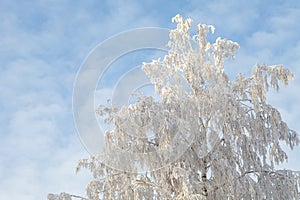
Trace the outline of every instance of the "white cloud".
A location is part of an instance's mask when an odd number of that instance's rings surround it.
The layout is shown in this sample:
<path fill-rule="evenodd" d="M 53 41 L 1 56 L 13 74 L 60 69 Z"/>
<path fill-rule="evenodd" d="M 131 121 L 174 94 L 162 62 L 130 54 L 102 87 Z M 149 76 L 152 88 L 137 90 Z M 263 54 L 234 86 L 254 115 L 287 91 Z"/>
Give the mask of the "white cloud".
<path fill-rule="evenodd" d="M 253 3 L 237 3 L 233 1 L 212 1 L 200 4 L 195 1 L 183 8 L 180 4 L 170 3 L 165 5 L 158 1 L 154 3 L 134 1 L 130 3 L 122 1 L 86 1 L 82 4 L 71 1 L 24 2 L 8 1 L 0 1 L 0 7 L 0 109 L 1 140 L 0 151 L 0 199 L 45 199 L 48 192 L 57 193 L 63 191 L 78 194 L 83 194 L 90 175 L 85 171 L 81 172 L 76 176 L 74 172 L 77 160 L 87 155 L 77 136 L 74 128 L 71 110 L 71 94 L 76 71 L 85 57 L 92 48 L 104 39 L 121 31 L 144 26 L 158 26 L 167 21 L 169 26 L 175 26 L 165 17 L 171 13 L 177 14 L 183 11 L 183 15 L 192 17 L 196 23 L 203 22 L 216 25 L 217 34 L 239 42 L 244 45 L 238 54 L 236 63 L 231 63 L 230 72 L 241 71 L 249 72 L 248 68 L 257 61 L 264 60 L 268 62 L 283 63 L 292 68 L 296 79 L 290 88 L 283 88 L 282 93 L 272 96 L 274 103 L 283 111 L 283 118 L 295 129 L 300 133 L 299 117 L 299 97 L 300 71 L 297 67 L 299 63 L 300 43 L 298 34 L 299 30 L 299 10 L 287 4 L 282 6 L 283 12 L 268 11 L 272 17 L 260 18 L 265 9 L 257 0 Z M 291 160 L 297 162 L 297 153 L 291 153 Z M 161 6 L 159 12 L 155 12 L 156 8 L 150 6 Z"/>
<path fill-rule="evenodd" d="M 91 1 L 84 4 L 77 4 L 72 1 L 67 2 L 21 3 L 10 1 L 2 2 L 1 14 L 0 31 L 0 45 L 6 48 L 0 48 L 0 58 L 1 62 L 0 71 L 0 107 L 2 111 L 0 115 L 1 122 L 0 169 L 0 199 L 45 199 L 48 193 L 70 192 L 75 194 L 84 195 L 90 174 L 84 170 L 75 176 L 75 169 L 78 159 L 88 156 L 76 133 L 73 123 L 71 108 L 71 94 L 76 71 L 90 49 L 110 35 L 129 28 L 139 27 L 145 25 L 152 26 L 156 24 L 152 19 L 146 16 L 138 18 L 135 23 L 131 23 L 141 12 L 138 6 L 131 6 L 119 1 L 109 13 L 107 7 L 99 5 L 94 7 L 95 2 Z"/>
<path fill-rule="evenodd" d="M 91 176 L 84 170 L 75 176 L 75 167 L 79 157 L 85 157 L 87 156 L 76 137 L 72 137 L 68 139 L 68 146 L 61 148 L 54 146 L 45 150 L 41 149 L 36 151 L 31 151 L 31 155 L 24 156 L 26 155 L 19 156 L 17 152 L 13 153 L 9 153 L 5 156 L 16 156 L 11 159 L 13 160 L 3 164 L 10 166 L 10 169 L 5 168 L 6 172 L 1 176 L 0 199 L 45 199 L 48 193 L 52 192 L 56 193 L 62 191 L 67 191 L 82 195 L 86 194 L 84 190 Z M 51 150 L 51 155 L 46 155 L 50 152 L 43 152 Z M 4 159 L 3 155 L 0 156 Z M 34 143 L 30 144 L 34 146 Z M 30 149 L 25 151 L 30 151 Z"/>

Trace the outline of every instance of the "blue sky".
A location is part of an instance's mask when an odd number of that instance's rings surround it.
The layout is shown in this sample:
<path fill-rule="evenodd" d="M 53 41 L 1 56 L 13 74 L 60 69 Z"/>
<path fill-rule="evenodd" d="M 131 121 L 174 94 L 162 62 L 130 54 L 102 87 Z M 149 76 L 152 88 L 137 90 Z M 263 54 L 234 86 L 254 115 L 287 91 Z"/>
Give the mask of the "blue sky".
<path fill-rule="evenodd" d="M 57 193 L 64 191 L 77 194 L 84 194 L 85 187 L 90 177 L 88 172 L 82 171 L 75 176 L 75 167 L 79 159 L 89 156 L 81 144 L 74 127 L 72 113 L 72 97 L 73 83 L 81 64 L 90 51 L 98 44 L 109 37 L 122 31 L 137 28 L 154 26 L 168 28 L 175 28 L 170 19 L 178 13 L 186 17 L 191 17 L 195 24 L 200 23 L 213 24 L 216 28 L 215 36 L 221 36 L 238 42 L 242 48 L 236 53 L 236 60 L 228 65 L 228 72 L 232 77 L 239 72 L 249 73 L 254 63 L 264 63 L 268 65 L 283 64 L 294 72 L 295 79 L 287 88 L 283 87 L 279 93 L 271 92 L 269 102 L 280 110 L 283 118 L 291 128 L 300 133 L 300 35 L 300 1 L 296 0 L 285 1 L 281 0 L 267 1 L 252 0 L 229 1 L 198 1 L 194 0 L 170 1 L 147 0 L 143 1 L 108 1 L 97 0 L 76 1 L 68 0 L 30 1 L 0 0 L 0 7 L 0 145 L 0 199 L 45 199 L 48 192 Z M 300 171 L 300 163 L 299 159 L 300 147 L 289 153 L 290 163 L 285 165 Z"/>

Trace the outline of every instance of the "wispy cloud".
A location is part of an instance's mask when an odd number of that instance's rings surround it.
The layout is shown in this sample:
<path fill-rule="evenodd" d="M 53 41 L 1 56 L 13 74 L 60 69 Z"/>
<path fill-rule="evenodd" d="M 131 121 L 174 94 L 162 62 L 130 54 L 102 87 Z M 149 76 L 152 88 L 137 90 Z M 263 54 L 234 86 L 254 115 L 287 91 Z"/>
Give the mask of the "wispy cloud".
<path fill-rule="evenodd" d="M 72 1 L 27 2 L 1 1 L 0 28 L 0 58 L 1 62 L 0 85 L 1 92 L 0 97 L 1 140 L 0 153 L 0 199 L 45 199 L 48 192 L 58 193 L 64 191 L 79 194 L 84 194 L 85 187 L 88 181 L 89 174 L 81 171 L 79 176 L 75 176 L 75 167 L 78 159 L 88 156 L 75 131 L 72 116 L 71 104 L 73 83 L 77 70 L 87 53 L 98 43 L 111 35 L 127 29 L 146 25 L 153 26 L 157 23 L 147 16 L 138 18 L 135 23 L 131 23 L 137 16 L 141 15 L 138 6 L 129 6 L 121 1 L 113 5 L 109 2 L 87 1 L 83 4 L 77 4 Z"/>
<path fill-rule="evenodd" d="M 88 172 L 81 172 L 76 177 L 74 170 L 78 159 L 88 156 L 76 134 L 73 123 L 71 105 L 73 83 L 77 70 L 90 50 L 100 42 L 112 35 L 133 28 L 149 26 L 173 27 L 169 19 L 177 13 L 192 17 L 196 23 L 201 22 L 215 25 L 217 29 L 217 34 L 239 42 L 243 48 L 238 52 L 236 61 L 229 64 L 230 73 L 241 71 L 249 72 L 249 67 L 256 62 L 265 62 L 269 64 L 284 63 L 295 72 L 295 79 L 290 88 L 284 89 L 277 95 L 271 95 L 273 101 L 283 113 L 283 118 L 295 129 L 300 132 L 300 125 L 296 122 L 299 118 L 299 99 L 300 71 L 298 67 L 300 60 L 299 55 L 300 51 L 299 22 L 299 6 L 287 3 L 266 5 L 258 1 L 236 3 L 236 1 L 211 1 L 200 4 L 196 1 L 169 2 L 153 1 L 131 1 L 130 3 L 122 1 L 95 1 L 89 0 L 82 3 L 71 1 L 18 1 L 2 0 L 0 4 L 0 123 L 1 130 L 0 161 L 0 199 L 45 199 L 47 192 L 57 193 L 61 191 L 82 194 L 89 177 Z M 296 160 L 295 154 L 291 154 L 291 161 Z"/>

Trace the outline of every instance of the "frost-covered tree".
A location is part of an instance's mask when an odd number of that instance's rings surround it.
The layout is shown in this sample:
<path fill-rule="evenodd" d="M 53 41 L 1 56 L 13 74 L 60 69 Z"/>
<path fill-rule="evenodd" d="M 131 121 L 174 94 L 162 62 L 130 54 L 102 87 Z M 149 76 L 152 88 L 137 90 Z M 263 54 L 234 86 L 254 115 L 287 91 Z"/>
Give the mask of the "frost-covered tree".
<path fill-rule="evenodd" d="M 155 99 L 148 96 L 139 96 L 138 101 L 127 107 L 118 108 L 114 105 L 105 108 L 101 107 L 97 112 L 101 115 L 106 115 L 106 121 L 114 125 L 114 129 L 105 133 L 105 157 L 95 156 L 79 161 L 78 168 L 90 168 L 94 178 L 87 187 L 87 199 L 243 199 L 299 199 L 299 191 L 300 177 L 298 173 L 290 170 L 277 170 L 275 166 L 288 160 L 287 154 L 282 150 L 282 145 L 286 145 L 292 149 L 300 142 L 296 132 L 288 128 L 277 109 L 268 104 L 266 94 L 271 87 L 278 91 L 280 82 L 287 86 L 289 80 L 293 80 L 293 74 L 281 65 L 268 66 L 256 64 L 253 68 L 251 77 L 246 77 L 242 74 L 238 74 L 236 80 L 230 80 L 224 71 L 224 61 L 228 58 L 234 58 L 234 50 L 240 48 L 238 44 L 226 39 L 217 38 L 216 42 L 212 44 L 206 40 L 208 31 L 214 33 L 214 27 L 209 25 L 201 24 L 197 26 L 197 35 L 190 37 L 191 18 L 184 20 L 179 14 L 172 19 L 177 23 L 177 29 L 170 31 L 169 52 L 162 60 L 155 60 L 150 63 L 144 63 L 142 68 L 153 84 L 161 99 Z M 72 199 L 66 193 L 60 195 L 49 195 L 49 199 Z M 111 166 L 121 166 L 116 168 Z"/>

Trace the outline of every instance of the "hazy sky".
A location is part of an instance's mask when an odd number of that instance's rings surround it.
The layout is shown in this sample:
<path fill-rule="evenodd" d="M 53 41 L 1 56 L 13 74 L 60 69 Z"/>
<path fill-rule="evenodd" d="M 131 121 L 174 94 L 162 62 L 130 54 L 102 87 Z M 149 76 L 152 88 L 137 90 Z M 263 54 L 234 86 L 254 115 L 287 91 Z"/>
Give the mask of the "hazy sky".
<path fill-rule="evenodd" d="M 34 1 L 0 0 L 0 7 L 0 149 L 0 199 L 45 199 L 48 193 L 58 193 L 62 191 L 83 195 L 90 176 L 87 171 L 82 171 L 75 176 L 75 169 L 78 159 L 89 156 L 80 142 L 74 127 L 72 112 L 72 90 L 76 74 L 85 58 L 96 45 L 114 34 L 134 28 L 153 27 L 175 28 L 170 19 L 177 14 L 193 18 L 194 24 L 201 23 L 213 24 L 216 28 L 215 35 L 227 38 L 240 43 L 241 49 L 237 52 L 235 61 L 229 63 L 227 70 L 232 77 L 239 72 L 249 73 L 254 63 L 264 63 L 268 65 L 283 64 L 294 72 L 295 79 L 287 88 L 283 87 L 280 93 L 271 92 L 269 102 L 280 110 L 283 118 L 293 130 L 300 132 L 300 25 L 300 1 L 296 0 L 285 1 L 279 0 L 267 1 L 253 0 L 201 1 L 191 0 L 163 1 L 155 0 L 117 1 L 88 0 L 84 1 L 62 0 Z M 287 166 L 300 171 L 299 146 L 293 153 L 289 152 L 290 162 Z"/>

